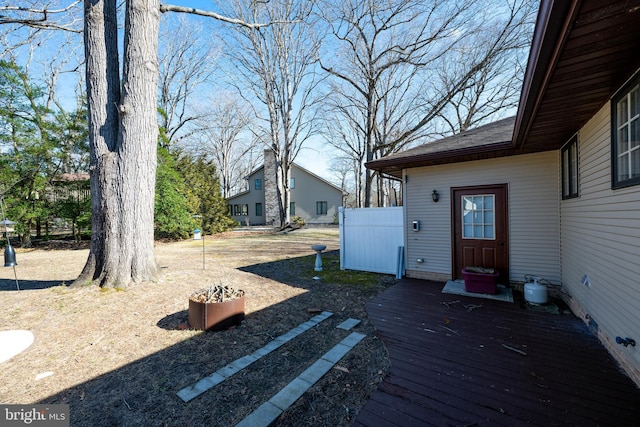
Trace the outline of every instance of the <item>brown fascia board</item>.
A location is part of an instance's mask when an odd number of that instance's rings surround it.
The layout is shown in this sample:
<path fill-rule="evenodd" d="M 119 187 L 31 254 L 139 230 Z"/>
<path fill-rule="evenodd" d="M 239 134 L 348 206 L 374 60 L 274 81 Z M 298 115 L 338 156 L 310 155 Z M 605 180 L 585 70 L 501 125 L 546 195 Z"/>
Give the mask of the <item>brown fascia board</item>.
<path fill-rule="evenodd" d="M 522 90 L 514 129 L 513 142 L 513 148 L 521 148 L 524 143 L 556 65 L 559 57 L 577 13 L 581 0 L 542 0 L 539 9 Z"/>

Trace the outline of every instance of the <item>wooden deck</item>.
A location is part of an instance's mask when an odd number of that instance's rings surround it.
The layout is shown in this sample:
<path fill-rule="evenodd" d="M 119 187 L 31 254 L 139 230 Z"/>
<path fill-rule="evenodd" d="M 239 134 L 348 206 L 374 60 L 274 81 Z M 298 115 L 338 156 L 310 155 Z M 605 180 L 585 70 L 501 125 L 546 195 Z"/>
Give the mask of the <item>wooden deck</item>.
<path fill-rule="evenodd" d="M 616 363 L 584 323 L 573 315 L 554 314 L 526 308 L 522 301 L 511 303 L 441 293 L 442 283 L 405 279 L 367 304 L 369 316 L 388 350 L 391 363 L 390 372 L 357 416 L 353 426 L 517 426 L 521 425 L 562 426 L 640 426 L 640 390 L 618 367 Z M 456 301 L 448 306 L 442 303 Z"/>

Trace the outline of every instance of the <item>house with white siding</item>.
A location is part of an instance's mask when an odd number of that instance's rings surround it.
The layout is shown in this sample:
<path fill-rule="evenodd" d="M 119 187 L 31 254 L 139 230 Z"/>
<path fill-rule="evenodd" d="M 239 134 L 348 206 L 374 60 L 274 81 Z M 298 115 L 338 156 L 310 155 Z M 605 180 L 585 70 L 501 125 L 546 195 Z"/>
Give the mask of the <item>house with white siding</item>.
<path fill-rule="evenodd" d="M 343 203 L 343 191 L 337 186 L 302 167 L 294 163 L 291 167 L 289 184 L 290 192 L 290 218 L 299 217 L 308 224 L 335 224 L 337 220 L 338 209 Z M 242 225 L 279 225 L 279 212 L 276 185 L 274 156 L 268 149 L 265 153 L 265 164 L 252 171 L 246 179 L 248 184 L 246 190 L 227 199 L 230 215 Z"/>
<path fill-rule="evenodd" d="M 368 163 L 368 167 L 403 180 L 404 195 L 406 276 L 437 280 L 462 278 L 461 268 L 472 265 L 496 268 L 503 283 L 523 283 L 526 275 L 536 275 L 562 288 L 565 299 L 575 314 L 585 320 L 632 379 L 640 386 L 640 6 L 637 2 L 585 0 L 541 1 L 517 115 Z"/>

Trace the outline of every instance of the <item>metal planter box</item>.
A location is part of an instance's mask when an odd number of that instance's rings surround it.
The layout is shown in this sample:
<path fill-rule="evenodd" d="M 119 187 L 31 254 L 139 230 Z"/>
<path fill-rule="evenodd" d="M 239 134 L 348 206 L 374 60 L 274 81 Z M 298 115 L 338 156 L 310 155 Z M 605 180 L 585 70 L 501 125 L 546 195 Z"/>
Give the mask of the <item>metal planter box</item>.
<path fill-rule="evenodd" d="M 189 300 L 188 321 L 191 328 L 199 330 L 209 330 L 218 331 L 227 329 L 233 326 L 239 326 L 244 319 L 245 313 L 245 295 L 241 297 L 221 302 L 205 303 Z"/>

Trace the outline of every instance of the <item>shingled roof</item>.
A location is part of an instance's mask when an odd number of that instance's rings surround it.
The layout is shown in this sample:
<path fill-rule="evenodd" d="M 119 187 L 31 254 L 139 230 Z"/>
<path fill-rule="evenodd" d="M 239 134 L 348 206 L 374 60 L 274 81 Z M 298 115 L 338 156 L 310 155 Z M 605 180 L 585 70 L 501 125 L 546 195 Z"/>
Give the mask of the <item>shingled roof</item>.
<path fill-rule="evenodd" d="M 366 163 L 368 168 L 379 170 L 392 176 L 401 177 L 403 168 L 427 166 L 438 164 L 473 160 L 483 158 L 502 157 L 513 153 L 511 142 L 514 129 L 515 120 L 514 116 L 472 129 L 455 135 L 431 142 L 376 160 Z"/>

